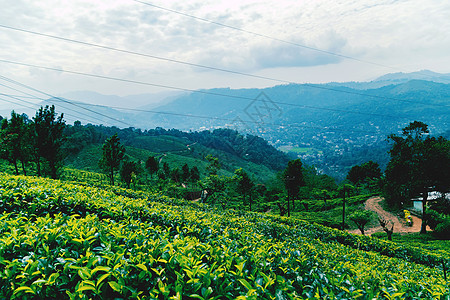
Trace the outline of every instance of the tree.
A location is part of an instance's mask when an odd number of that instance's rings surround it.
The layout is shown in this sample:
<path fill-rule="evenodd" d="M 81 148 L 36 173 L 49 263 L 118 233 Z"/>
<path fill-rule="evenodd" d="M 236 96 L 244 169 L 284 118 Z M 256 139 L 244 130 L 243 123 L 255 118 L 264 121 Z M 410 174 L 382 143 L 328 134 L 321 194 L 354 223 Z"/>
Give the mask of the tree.
<path fill-rule="evenodd" d="M 386 169 L 385 196 L 389 204 L 398 206 L 407 201 L 417 196 L 421 195 L 422 199 L 422 220 L 421 233 L 426 233 L 426 209 L 429 190 L 436 190 L 446 193 L 450 188 L 450 150 L 449 141 L 442 137 L 437 138 L 428 136 L 428 126 L 421 122 L 416 121 L 411 123 L 403 129 L 402 136 L 392 135 L 388 137 L 393 143 L 390 153 L 391 158 Z"/>
<path fill-rule="evenodd" d="M 346 195 L 350 195 L 353 192 L 354 188 L 353 186 L 349 184 L 343 183 L 342 185 L 338 187 L 338 195 L 342 197 L 343 201 L 342 221 L 342 230 L 345 230 L 346 226 Z"/>
<path fill-rule="evenodd" d="M 223 201 L 225 197 L 225 191 L 228 184 L 229 178 L 224 176 L 214 175 L 210 175 L 203 179 L 201 183 L 202 189 L 206 192 L 204 197 L 202 197 L 202 201 L 205 202 L 209 199 L 212 198 L 213 200 L 209 202 L 214 203 L 218 200 Z"/>
<path fill-rule="evenodd" d="M 133 180 L 135 181 L 137 177 L 138 173 L 140 173 L 141 167 L 140 169 L 140 164 L 137 162 L 129 161 L 125 161 L 122 165 L 121 169 L 120 170 L 120 175 L 122 180 L 127 186 L 127 188 L 130 188 L 130 185 Z"/>
<path fill-rule="evenodd" d="M 186 163 L 182 166 L 181 173 L 181 180 L 184 182 L 190 181 L 191 172 L 190 171 L 189 167 Z"/>
<path fill-rule="evenodd" d="M 391 225 L 392 225 L 390 229 L 388 228 L 388 224 L 389 222 L 382 218 L 378 217 L 378 222 L 379 220 L 380 225 L 387 234 L 387 236 L 388 240 L 392 241 L 392 236 L 394 229 L 394 224 L 392 221 Z"/>
<path fill-rule="evenodd" d="M 200 173 L 197 167 L 198 166 L 195 166 L 191 168 L 190 175 L 190 180 L 193 182 L 199 181 L 200 179 Z"/>
<path fill-rule="evenodd" d="M 171 174 L 171 170 L 169 164 L 166 162 L 164 162 L 163 165 L 163 171 L 165 175 L 166 178 L 169 178 Z"/>
<path fill-rule="evenodd" d="M 14 165 L 16 175 L 20 174 L 19 173 L 17 160 L 20 160 L 24 175 L 26 175 L 25 163 L 29 160 L 31 150 L 28 121 L 28 117 L 25 115 L 20 115 L 12 111 L 10 120 L 4 119 L 2 121 L 0 135 L 0 142 L 1 144 L 0 149 L 2 156 Z"/>
<path fill-rule="evenodd" d="M 349 216 L 349 219 L 355 223 L 360 231 L 361 231 L 361 234 L 364 235 L 364 228 L 366 224 L 370 221 L 372 216 L 372 212 L 367 210 L 361 210 L 355 212 Z"/>
<path fill-rule="evenodd" d="M 159 163 L 157 159 L 153 156 L 150 156 L 146 161 L 146 165 L 145 163 L 146 168 L 151 175 L 152 179 L 153 178 L 153 174 L 157 173 L 159 169 Z"/>
<path fill-rule="evenodd" d="M 243 203 L 245 206 L 246 200 L 246 196 L 250 194 L 249 209 L 251 212 L 252 210 L 252 205 L 251 192 L 254 187 L 254 184 L 248 174 L 241 168 L 235 170 L 235 174 L 233 178 L 237 184 L 237 192 L 241 194 L 243 197 Z"/>
<path fill-rule="evenodd" d="M 285 187 L 287 191 L 287 206 L 288 218 L 290 215 L 290 202 L 292 199 L 292 204 L 293 210 L 295 205 L 294 199 L 298 194 L 300 186 L 303 186 L 305 183 L 303 174 L 302 163 L 300 159 L 296 159 L 288 162 L 287 166 L 283 173 L 283 180 Z"/>
<path fill-rule="evenodd" d="M 107 139 L 103 145 L 102 150 L 102 157 L 99 162 L 99 166 L 104 170 L 110 180 L 111 185 L 114 185 L 114 173 L 118 170 L 123 159 L 125 154 L 125 147 L 120 143 L 120 139 L 118 137 L 116 133 L 114 135 Z"/>
<path fill-rule="evenodd" d="M 178 167 L 173 168 L 170 172 L 170 176 L 171 180 L 177 183 L 181 182 L 180 181 L 181 175 L 181 173 Z"/>
<path fill-rule="evenodd" d="M 379 164 L 372 161 L 367 161 L 369 162 L 364 163 L 361 165 L 357 165 L 352 167 L 348 173 L 347 178 L 348 180 L 354 184 L 359 184 L 368 183 L 369 180 L 373 180 L 380 179 L 382 175 L 381 168 L 380 170 Z"/>
<path fill-rule="evenodd" d="M 218 158 L 215 157 L 209 154 L 204 158 L 209 162 L 209 163 L 207 167 L 206 168 L 209 176 L 210 175 L 217 175 L 220 168 L 221 167 Z"/>
<path fill-rule="evenodd" d="M 41 107 L 36 113 L 35 118 L 34 116 L 32 126 L 34 145 L 36 150 L 35 155 L 38 176 L 41 176 L 41 158 L 45 159 L 48 163 L 51 177 L 56 179 L 58 176 L 58 172 L 62 165 L 62 146 L 64 139 L 63 134 L 65 127 L 65 122 L 63 119 L 63 113 L 58 118 L 53 104 L 51 107 L 47 106 L 45 108 Z"/>

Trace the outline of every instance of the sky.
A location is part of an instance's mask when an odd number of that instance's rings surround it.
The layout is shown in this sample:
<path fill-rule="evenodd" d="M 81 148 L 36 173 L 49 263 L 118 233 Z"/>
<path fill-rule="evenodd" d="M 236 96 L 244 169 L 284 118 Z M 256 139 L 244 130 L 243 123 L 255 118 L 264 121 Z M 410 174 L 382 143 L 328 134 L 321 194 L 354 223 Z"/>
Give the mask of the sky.
<path fill-rule="evenodd" d="M 105 94 L 125 95 L 171 91 L 160 86 L 167 86 L 185 89 L 202 89 L 218 87 L 245 88 L 271 86 L 287 82 L 310 83 L 357 81 L 368 81 L 387 73 L 416 71 L 426 69 L 442 73 L 450 73 L 450 1 L 434 0 L 341 0 L 335 1 L 267 0 L 213 1 L 110 0 L 106 1 L 80 0 L 0 0 L 0 77 L 0 93 L 16 94 L 27 89 L 5 81 L 5 77 L 53 95 L 58 95 L 73 91 L 93 91 Z M 147 55 L 130 54 L 44 36 L 48 35 Z M 145 84 L 110 80 L 62 72 L 69 71 L 141 82 Z M 249 76 L 166 61 L 173 60 L 246 74 Z M 53 70 L 21 65 L 16 63 L 42 66 Z M 223 26 L 203 21 L 199 18 L 227 25 Z M 254 76 L 269 77 L 274 80 L 262 79 Z M 147 56 L 156 56 L 164 59 L 154 59 Z M 34 34 L 18 30 L 33 31 Z M 18 91 L 7 88 L 15 87 Z"/>

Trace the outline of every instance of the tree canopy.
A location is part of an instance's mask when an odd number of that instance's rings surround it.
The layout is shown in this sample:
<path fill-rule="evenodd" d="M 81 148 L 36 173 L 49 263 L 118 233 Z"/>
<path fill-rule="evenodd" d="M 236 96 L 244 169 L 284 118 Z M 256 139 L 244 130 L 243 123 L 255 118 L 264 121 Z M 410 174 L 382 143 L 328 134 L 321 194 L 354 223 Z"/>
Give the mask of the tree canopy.
<path fill-rule="evenodd" d="M 243 197 L 243 203 L 245 206 L 246 202 L 246 197 L 251 194 L 252 189 L 254 188 L 254 184 L 249 175 L 241 168 L 238 169 L 234 171 L 234 179 L 236 182 L 237 186 L 236 188 L 238 193 L 240 193 Z M 250 199 L 249 204 L 249 208 L 251 212 L 252 209 L 252 200 Z"/>
<path fill-rule="evenodd" d="M 99 162 L 99 166 L 106 172 L 108 177 L 110 180 L 111 185 L 114 185 L 114 173 L 118 170 L 123 159 L 125 154 L 125 147 L 120 143 L 120 139 L 118 138 L 117 133 L 106 140 L 102 148 L 102 157 Z"/>
<path fill-rule="evenodd" d="M 27 115 L 20 115 L 12 111 L 10 120 L 3 119 L 1 124 L 0 139 L 1 144 L 0 149 L 1 157 L 5 158 L 13 164 L 17 175 L 19 174 L 18 161 L 21 161 L 23 173 L 26 175 L 25 163 L 30 159 L 31 151 L 30 130 L 29 121 Z"/>
<path fill-rule="evenodd" d="M 371 161 L 366 162 L 360 165 L 353 166 L 348 173 L 347 178 L 348 180 L 354 184 L 368 183 L 367 182 L 367 181 L 381 178 L 382 174 L 381 170 L 378 163 Z"/>
<path fill-rule="evenodd" d="M 294 200 L 298 195 L 301 185 L 302 187 L 305 183 L 303 172 L 302 163 L 300 159 L 296 159 L 288 162 L 287 166 L 283 173 L 283 180 L 285 187 L 287 191 L 287 208 L 288 216 L 290 216 L 290 202 L 292 199 L 292 205 L 294 208 Z"/>
<path fill-rule="evenodd" d="M 36 153 L 36 162 L 39 176 L 41 172 L 40 165 L 40 158 L 44 158 L 48 163 L 50 171 L 50 176 L 53 178 L 57 178 L 58 174 L 57 174 L 62 165 L 63 154 L 62 151 L 62 146 L 64 138 L 63 134 L 65 127 L 65 122 L 63 119 L 63 113 L 58 117 L 53 104 L 51 107 L 47 106 L 45 108 L 41 107 L 36 113 L 35 117 L 33 119 L 32 128 L 33 130 Z"/>
<path fill-rule="evenodd" d="M 423 222 L 421 232 L 426 232 L 426 227 L 425 216 L 426 204 L 429 191 L 438 191 L 444 193 L 449 191 L 450 187 L 450 142 L 442 137 L 430 137 L 427 125 L 421 122 L 416 121 L 411 123 L 403 129 L 401 136 L 395 135 L 388 136 L 393 143 L 390 153 L 391 158 L 386 170 L 385 189 L 385 197 L 389 204 L 399 206 L 413 198 L 421 197 L 423 205 Z"/>

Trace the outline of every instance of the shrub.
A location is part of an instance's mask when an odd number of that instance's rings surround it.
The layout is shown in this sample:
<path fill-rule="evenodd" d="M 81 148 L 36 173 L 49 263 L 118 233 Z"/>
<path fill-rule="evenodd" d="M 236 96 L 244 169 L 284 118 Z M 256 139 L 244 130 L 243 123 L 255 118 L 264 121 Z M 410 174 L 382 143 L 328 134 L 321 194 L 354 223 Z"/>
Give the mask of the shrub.
<path fill-rule="evenodd" d="M 446 239 L 450 239 L 450 216 L 445 216 L 447 217 L 443 218 L 443 221 L 438 224 L 435 229 L 435 233 L 438 237 Z"/>

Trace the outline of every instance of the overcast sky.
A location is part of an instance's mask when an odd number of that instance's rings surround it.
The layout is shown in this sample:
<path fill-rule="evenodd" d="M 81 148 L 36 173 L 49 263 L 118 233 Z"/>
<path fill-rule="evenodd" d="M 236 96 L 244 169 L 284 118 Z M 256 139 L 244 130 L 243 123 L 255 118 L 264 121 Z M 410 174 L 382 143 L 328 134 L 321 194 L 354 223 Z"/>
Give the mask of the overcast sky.
<path fill-rule="evenodd" d="M 416 71 L 424 69 L 450 74 L 450 1 L 436 0 L 383 0 L 307 1 L 294 0 L 266 1 L 214 1 L 206 0 L 180 1 L 142 0 L 152 4 L 286 41 L 354 58 L 353 60 L 308 49 L 260 36 L 205 22 L 130 0 L 0 0 L 0 25 L 161 57 L 294 82 L 365 81 L 387 73 Z M 221 87 L 239 88 L 273 86 L 279 82 L 220 72 L 82 45 L 0 27 L 0 60 L 5 60 L 60 69 L 190 89 Z M 164 89 L 130 83 L 120 82 L 22 66 L 0 62 L 0 74 L 51 94 L 82 90 L 91 90 L 106 94 L 124 95 L 163 91 Z M 17 93 L 0 86 L 2 93 Z M 0 84 L 12 85 L 0 79 Z"/>

